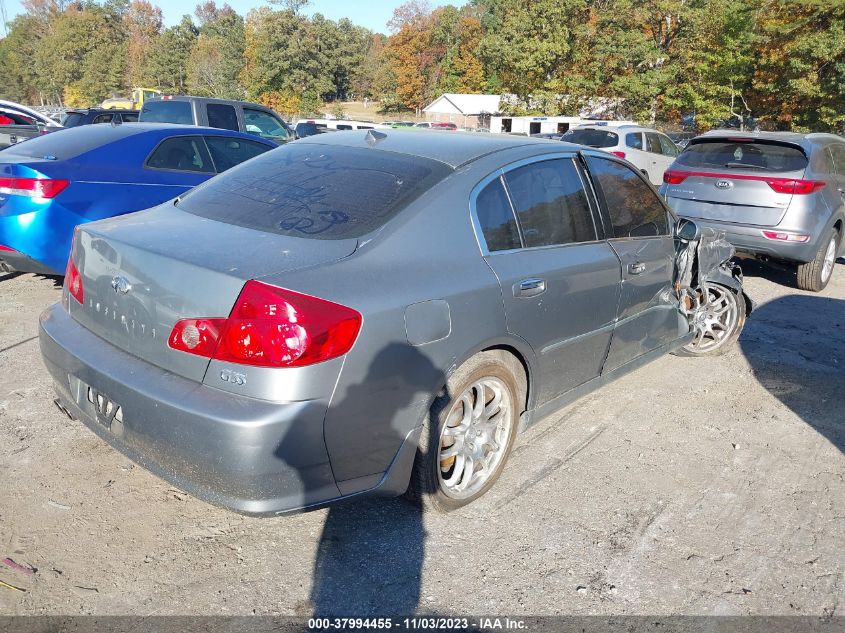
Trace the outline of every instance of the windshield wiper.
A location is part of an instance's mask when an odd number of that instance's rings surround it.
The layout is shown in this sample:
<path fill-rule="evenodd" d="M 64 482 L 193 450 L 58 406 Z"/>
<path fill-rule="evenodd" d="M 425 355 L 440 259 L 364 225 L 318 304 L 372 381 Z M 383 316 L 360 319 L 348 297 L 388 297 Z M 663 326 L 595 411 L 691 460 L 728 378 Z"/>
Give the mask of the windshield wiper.
<path fill-rule="evenodd" d="M 755 169 L 767 170 L 769 169 L 763 166 L 742 163 L 736 162 L 729 162 L 724 165 L 724 167 L 732 168 Z"/>

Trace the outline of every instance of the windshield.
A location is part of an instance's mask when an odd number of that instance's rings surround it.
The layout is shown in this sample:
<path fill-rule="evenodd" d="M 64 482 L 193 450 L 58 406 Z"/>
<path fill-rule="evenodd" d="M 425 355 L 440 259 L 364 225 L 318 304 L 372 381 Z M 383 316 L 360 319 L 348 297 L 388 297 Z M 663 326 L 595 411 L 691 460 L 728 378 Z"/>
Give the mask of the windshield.
<path fill-rule="evenodd" d="M 746 139 L 703 139 L 690 144 L 676 159 L 676 165 L 689 168 L 746 169 L 758 171 L 788 172 L 804 170 L 809 162 L 801 149 L 792 145 L 769 141 Z"/>
<path fill-rule="evenodd" d="M 442 163 L 418 157 L 367 149 L 294 143 L 266 153 L 211 180 L 186 195 L 176 204 L 180 209 L 205 218 L 283 235 L 319 239 L 343 239 L 360 237 L 380 227 L 423 193 L 450 173 L 451 169 Z"/>

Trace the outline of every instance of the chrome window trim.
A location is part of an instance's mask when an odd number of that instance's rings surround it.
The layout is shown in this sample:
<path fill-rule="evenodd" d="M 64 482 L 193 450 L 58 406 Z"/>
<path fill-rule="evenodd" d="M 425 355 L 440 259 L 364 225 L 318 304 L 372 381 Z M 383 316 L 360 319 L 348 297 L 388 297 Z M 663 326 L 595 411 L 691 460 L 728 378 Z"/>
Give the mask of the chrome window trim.
<path fill-rule="evenodd" d="M 470 194 L 469 204 L 470 220 L 481 255 L 485 257 L 522 252 L 563 248 L 603 242 L 596 224 L 595 211 L 590 200 L 590 193 L 585 186 L 583 190 L 587 201 L 587 206 L 590 213 L 596 239 L 589 241 L 574 242 L 566 244 L 557 244 L 538 246 L 525 246 L 520 222 L 504 177 L 509 172 L 530 164 L 558 159 L 567 159 L 576 161 L 580 153 L 576 151 L 563 151 L 546 153 L 518 160 L 496 170 L 487 175 L 474 186 Z M 489 251 L 477 213 L 477 199 L 482 190 L 497 178 L 501 179 L 501 183 L 505 191 L 519 234 L 521 246 L 519 248 L 493 251 Z M 577 165 L 573 165 L 583 186 L 584 180 Z"/>

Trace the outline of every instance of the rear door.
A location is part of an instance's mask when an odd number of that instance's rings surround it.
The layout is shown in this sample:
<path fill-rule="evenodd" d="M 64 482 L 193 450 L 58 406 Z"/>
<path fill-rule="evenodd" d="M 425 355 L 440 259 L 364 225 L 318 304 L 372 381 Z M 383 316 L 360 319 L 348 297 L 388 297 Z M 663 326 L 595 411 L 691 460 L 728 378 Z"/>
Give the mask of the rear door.
<path fill-rule="evenodd" d="M 778 141 L 740 137 L 704 137 L 692 141 L 673 163 L 663 190 L 671 207 L 680 216 L 756 226 L 769 227 L 778 225 L 784 216 L 793 196 L 788 183 L 804 177 L 808 162 L 807 157 L 799 146 Z"/>
<path fill-rule="evenodd" d="M 529 162 L 521 162 L 489 178 L 480 185 L 474 198 L 474 216 L 486 261 L 497 276 L 501 286 L 508 330 L 529 343 L 538 358 L 537 403 L 541 404 L 599 375 L 608 348 L 620 294 L 621 274 L 618 258 L 602 236 L 595 220 L 594 204 L 585 188 L 585 182 L 574 153 L 540 157 Z"/>
<path fill-rule="evenodd" d="M 663 148 L 660 141 L 660 135 L 654 132 L 646 132 L 644 135 L 646 139 L 646 146 L 648 157 L 647 171 L 650 182 L 658 187 L 662 182 L 663 173 L 671 161 L 667 162 L 666 158 L 663 153 Z"/>
<path fill-rule="evenodd" d="M 672 286 L 675 257 L 673 226 L 669 212 L 641 174 L 622 161 L 592 153 L 584 157 L 602 209 L 602 216 L 609 242 L 622 264 L 621 295 L 615 328 L 603 372 L 612 370 L 641 355 L 676 339 L 688 330 L 679 313 Z"/>

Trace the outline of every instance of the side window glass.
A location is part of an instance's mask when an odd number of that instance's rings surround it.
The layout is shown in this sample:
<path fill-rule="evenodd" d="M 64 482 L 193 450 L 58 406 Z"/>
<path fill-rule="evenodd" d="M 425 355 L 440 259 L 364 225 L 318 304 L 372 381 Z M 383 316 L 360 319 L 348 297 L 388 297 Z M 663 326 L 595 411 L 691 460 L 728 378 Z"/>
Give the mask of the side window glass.
<path fill-rule="evenodd" d="M 272 140 L 286 140 L 290 137 L 288 131 L 281 120 L 269 113 L 264 111 L 251 108 L 244 108 L 245 131 Z"/>
<path fill-rule="evenodd" d="M 513 211 L 502 184 L 501 179 L 497 178 L 486 186 L 478 195 L 476 201 L 476 214 L 488 248 L 490 252 L 520 248 L 520 239 Z"/>
<path fill-rule="evenodd" d="M 113 119 L 116 115 L 110 113 L 108 114 L 102 114 L 97 116 L 93 119 L 92 124 L 111 123 Z"/>
<path fill-rule="evenodd" d="M 647 132 L 645 134 L 647 141 L 647 151 L 652 153 L 661 154 L 663 153 L 661 148 L 660 139 L 659 135 L 655 133 L 651 133 Z"/>
<path fill-rule="evenodd" d="M 642 134 L 638 132 L 634 133 L 627 133 L 625 138 L 626 146 L 630 148 L 635 149 L 642 150 L 643 148 Z"/>
<path fill-rule="evenodd" d="M 659 236 L 669 234 L 669 225 L 667 213 L 653 189 L 646 184 L 634 170 L 619 162 L 587 155 L 586 161 L 597 191 L 609 213 L 615 238 Z"/>
<path fill-rule="evenodd" d="M 677 146 L 667 137 L 663 135 L 658 135 L 659 142 L 664 155 L 672 157 L 677 156 L 678 152 Z"/>
<path fill-rule="evenodd" d="M 266 145 L 237 138 L 221 137 L 206 137 L 206 142 L 218 174 L 271 149 Z"/>
<path fill-rule="evenodd" d="M 835 173 L 840 176 L 845 176 L 845 144 L 835 144 L 830 147 L 833 160 Z"/>
<path fill-rule="evenodd" d="M 210 127 L 238 131 L 239 127 L 236 112 L 234 107 L 230 105 L 209 103 L 207 107 L 208 122 Z"/>
<path fill-rule="evenodd" d="M 206 173 L 213 173 L 213 167 L 202 137 L 198 136 L 173 137 L 164 141 L 157 146 L 146 161 L 146 166 L 151 168 Z"/>
<path fill-rule="evenodd" d="M 557 245 L 596 240 L 596 232 L 583 184 L 572 159 L 555 159 L 531 164 L 512 170 L 504 176 L 520 225 L 526 247 Z"/>

